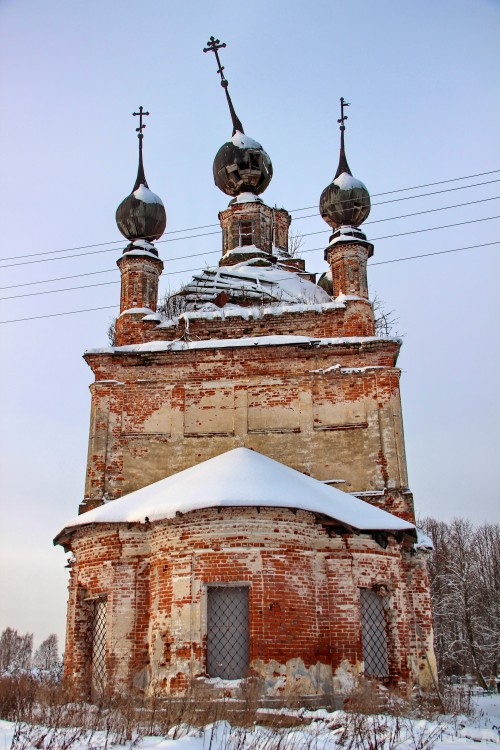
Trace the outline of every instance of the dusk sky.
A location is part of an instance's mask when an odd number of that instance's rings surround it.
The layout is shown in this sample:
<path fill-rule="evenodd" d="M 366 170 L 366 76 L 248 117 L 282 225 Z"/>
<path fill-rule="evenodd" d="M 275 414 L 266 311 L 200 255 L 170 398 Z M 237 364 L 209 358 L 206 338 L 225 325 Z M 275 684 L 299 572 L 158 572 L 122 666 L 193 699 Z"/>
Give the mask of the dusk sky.
<path fill-rule="evenodd" d="M 201 52 L 212 34 L 228 44 L 221 54 L 235 107 L 248 135 L 261 142 L 273 161 L 274 177 L 263 199 L 293 212 L 292 232 L 304 236 L 302 248 L 309 272 L 326 271 L 323 253 L 330 231 L 317 212 L 319 196 L 336 172 L 339 144 L 339 97 L 350 102 L 346 134 L 347 157 L 353 174 L 368 186 L 374 207 L 363 229 L 376 248 L 368 270 L 369 288 L 398 319 L 396 330 L 405 337 L 399 362 L 409 476 L 418 515 L 448 520 L 460 515 L 476 523 L 500 521 L 499 475 L 498 320 L 500 181 L 499 52 L 500 4 L 497 0 L 343 1 L 255 0 L 251 3 L 151 0 L 0 0 L 1 194 L 2 239 L 0 252 L 1 415 L 0 624 L 35 633 L 36 643 L 55 631 L 64 644 L 67 575 L 64 552 L 51 539 L 76 511 L 83 497 L 92 375 L 81 356 L 86 349 L 107 344 L 107 327 L 119 308 L 119 274 L 115 263 L 125 244 L 114 221 L 116 207 L 134 185 L 137 166 L 136 109 L 142 104 L 149 112 L 144 141 L 145 170 L 150 188 L 162 197 L 167 213 L 167 232 L 157 246 L 165 265 L 160 290 L 176 290 L 195 270 L 219 262 L 221 241 L 216 217 L 229 201 L 213 184 L 212 158 L 231 133 L 231 122 L 212 56 Z"/>

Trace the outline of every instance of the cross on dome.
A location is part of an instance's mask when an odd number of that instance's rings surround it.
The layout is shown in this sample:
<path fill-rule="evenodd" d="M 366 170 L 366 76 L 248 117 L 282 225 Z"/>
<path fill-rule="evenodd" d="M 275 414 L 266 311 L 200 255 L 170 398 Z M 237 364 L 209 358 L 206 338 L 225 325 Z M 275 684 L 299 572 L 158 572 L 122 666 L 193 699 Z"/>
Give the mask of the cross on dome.
<path fill-rule="evenodd" d="M 224 89 L 226 96 L 233 124 L 233 137 L 236 132 L 245 133 L 241 122 L 237 116 L 230 96 L 228 90 L 228 82 L 223 73 L 224 69 L 221 63 L 219 55 L 219 49 L 225 48 L 226 44 L 217 39 L 212 36 L 207 43 L 207 47 L 203 49 L 204 53 L 212 51 L 215 55 L 218 66 L 217 72 L 221 77 L 221 85 Z"/>
<path fill-rule="evenodd" d="M 228 82 L 224 75 L 224 67 L 221 63 L 219 50 L 227 46 L 212 36 L 202 52 L 214 52 L 218 66 L 217 72 L 221 78 L 221 85 L 224 89 L 233 125 L 232 138 L 221 147 L 215 156 L 213 170 L 215 184 L 226 194 L 235 197 L 243 193 L 249 193 L 257 196 L 265 190 L 272 177 L 272 162 L 260 143 L 246 136 L 241 122 L 237 116 L 228 89 Z"/>
<path fill-rule="evenodd" d="M 139 108 L 139 112 L 132 112 L 133 116 L 139 116 L 139 127 L 135 131 L 139 133 L 138 138 L 141 139 L 143 138 L 142 130 L 146 128 L 146 124 L 142 122 L 144 116 L 149 116 L 150 112 L 144 112 L 142 104 Z"/>
<path fill-rule="evenodd" d="M 345 108 L 351 105 L 341 96 L 340 101 L 341 115 L 338 121 L 340 125 L 340 150 L 338 166 L 333 181 L 323 190 L 320 200 L 320 213 L 323 219 L 334 229 L 344 226 L 357 228 L 368 216 L 370 212 L 370 197 L 366 186 L 359 180 L 354 178 L 348 164 L 345 151 L 345 122 L 348 118 L 345 112 Z"/>
<path fill-rule="evenodd" d="M 166 228 L 166 213 L 161 199 L 149 189 L 145 174 L 143 160 L 143 130 L 147 127 L 142 118 L 151 114 L 141 106 L 131 115 L 139 117 L 139 125 L 136 129 L 138 136 L 138 165 L 137 176 L 131 194 L 120 203 L 116 212 L 116 219 L 119 231 L 132 243 L 123 251 L 126 252 L 132 248 L 135 241 L 142 240 L 150 243 L 160 238 Z M 156 250 L 151 246 L 150 252 L 157 254 Z"/>
<path fill-rule="evenodd" d="M 350 103 L 346 102 L 343 96 L 340 98 L 341 108 L 341 117 L 336 121 L 341 124 L 340 125 L 340 130 L 343 131 L 345 130 L 345 122 L 348 118 L 348 116 L 344 114 L 344 107 L 350 106 Z"/>

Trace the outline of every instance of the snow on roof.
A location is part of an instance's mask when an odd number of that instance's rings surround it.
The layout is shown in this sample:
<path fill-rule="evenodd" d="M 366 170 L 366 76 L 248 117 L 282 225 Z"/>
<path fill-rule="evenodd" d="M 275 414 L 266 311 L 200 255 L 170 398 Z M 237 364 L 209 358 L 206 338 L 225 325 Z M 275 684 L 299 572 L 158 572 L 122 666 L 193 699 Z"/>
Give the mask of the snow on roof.
<path fill-rule="evenodd" d="M 252 202 L 263 203 L 262 199 L 257 195 L 253 193 L 248 192 L 239 193 L 234 200 L 234 204 L 240 204 Z"/>
<path fill-rule="evenodd" d="M 225 266 L 214 268 L 207 268 L 193 277 L 192 281 L 184 287 L 184 295 L 196 302 L 210 301 L 222 291 L 226 291 L 231 297 L 253 298 L 270 302 L 274 301 L 286 303 L 315 303 L 332 302 L 331 297 L 320 287 L 295 272 L 268 266 L 251 266 L 246 260 L 229 267 Z M 233 252 L 240 252 L 240 248 L 235 248 Z M 252 246 L 252 252 L 256 251 Z"/>
<path fill-rule="evenodd" d="M 133 193 L 134 197 L 139 200 L 145 203 L 153 203 L 163 205 L 163 203 L 160 197 L 152 192 L 152 191 L 143 184 L 141 184 Z"/>
<path fill-rule="evenodd" d="M 202 319 L 207 320 L 222 319 L 239 317 L 246 320 L 253 319 L 259 319 L 267 315 L 280 315 L 284 313 L 294 313 L 313 312 L 320 313 L 335 309 L 341 309 L 345 308 L 345 304 L 336 300 L 323 303 L 307 304 L 281 304 L 277 303 L 268 305 L 258 306 L 244 307 L 240 305 L 229 303 L 222 308 L 214 304 L 209 302 L 205 304 L 200 308 L 196 310 L 184 312 L 178 316 L 179 319 L 190 320 Z M 171 321 L 164 321 L 166 322 L 158 327 L 167 327 Z"/>
<path fill-rule="evenodd" d="M 242 254 L 240 255 L 249 254 L 254 254 L 258 253 L 264 256 L 268 256 L 269 258 L 269 253 L 253 245 L 238 246 L 228 251 L 224 254 L 224 257 L 228 257 L 235 254 Z"/>
<path fill-rule="evenodd" d="M 157 260 L 159 259 L 157 255 L 145 249 L 135 249 L 131 250 L 127 250 L 121 257 L 148 257 Z M 134 242 L 134 247 L 136 244 Z"/>
<path fill-rule="evenodd" d="M 116 347 L 103 347 L 86 350 L 85 354 L 107 354 L 173 351 L 185 351 L 199 349 L 212 349 L 263 346 L 290 345 L 327 346 L 339 346 L 360 345 L 376 343 L 402 343 L 401 338 L 376 336 L 362 337 L 316 338 L 299 335 L 275 335 L 273 336 L 245 337 L 234 339 L 214 339 L 187 341 L 182 340 L 166 341 L 154 341 Z"/>
<path fill-rule="evenodd" d="M 173 518 L 178 512 L 183 514 L 199 509 L 215 507 L 268 507 L 295 508 L 322 514 L 358 530 L 377 530 L 394 531 L 414 529 L 412 524 L 366 502 L 325 484 L 266 456 L 244 447 L 239 447 L 217 456 L 71 519 L 56 537 L 56 541 L 65 532 L 81 526 L 98 523 L 144 522 L 146 517 L 151 521 Z"/>
<path fill-rule="evenodd" d="M 141 314 L 149 316 L 155 313 L 151 308 L 143 307 L 133 307 L 135 308 L 130 308 L 123 311 L 119 316 L 120 317 L 125 315 L 136 314 Z"/>
<path fill-rule="evenodd" d="M 155 249 L 154 244 L 145 239 L 139 239 L 141 238 L 137 239 L 134 239 L 132 243 L 133 247 L 151 251 Z"/>
<path fill-rule="evenodd" d="M 309 370 L 309 372 L 317 374 L 325 374 L 330 372 L 353 373 L 360 373 L 372 370 L 386 369 L 386 367 L 378 365 L 374 365 L 359 367 L 344 367 L 339 363 L 324 368 Z"/>
<path fill-rule="evenodd" d="M 346 189 L 361 188 L 367 190 L 366 186 L 359 180 L 355 178 L 350 174 L 346 172 L 342 172 L 332 183 L 336 185 L 341 189 Z"/>
<path fill-rule="evenodd" d="M 432 538 L 428 535 L 420 528 L 416 527 L 417 536 L 417 540 L 414 546 L 415 549 L 434 550 L 434 544 Z"/>
<path fill-rule="evenodd" d="M 230 140 L 233 144 L 239 148 L 247 148 L 263 150 L 261 144 L 244 134 L 239 131 L 235 131 L 237 132 L 232 136 Z"/>
<path fill-rule="evenodd" d="M 339 243 L 353 242 L 363 243 L 367 242 L 366 236 L 357 228 L 349 225 L 341 225 L 329 243 L 329 247 L 333 246 Z"/>

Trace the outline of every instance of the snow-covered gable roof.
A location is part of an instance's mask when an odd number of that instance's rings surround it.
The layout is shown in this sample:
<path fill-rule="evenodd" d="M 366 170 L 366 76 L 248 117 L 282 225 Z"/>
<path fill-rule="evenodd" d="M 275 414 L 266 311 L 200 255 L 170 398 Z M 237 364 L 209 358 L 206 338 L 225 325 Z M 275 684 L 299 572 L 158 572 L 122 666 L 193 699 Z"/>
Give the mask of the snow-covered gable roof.
<path fill-rule="evenodd" d="M 90 511 L 70 520 L 55 538 L 56 544 L 63 534 L 84 525 L 106 523 L 144 522 L 147 516 L 150 522 L 174 517 L 178 513 L 186 513 L 199 509 L 215 507 L 251 506 L 293 508 L 323 514 L 345 525 L 360 530 L 373 530 L 396 531 L 414 529 L 412 524 L 366 502 L 316 480 L 255 451 L 240 446 Z"/>

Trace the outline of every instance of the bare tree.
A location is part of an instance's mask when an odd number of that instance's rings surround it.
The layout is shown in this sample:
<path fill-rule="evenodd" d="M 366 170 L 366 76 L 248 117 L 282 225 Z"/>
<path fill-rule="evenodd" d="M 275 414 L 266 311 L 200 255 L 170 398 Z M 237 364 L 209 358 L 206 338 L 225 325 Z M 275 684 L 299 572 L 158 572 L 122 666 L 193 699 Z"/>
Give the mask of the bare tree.
<path fill-rule="evenodd" d="M 158 303 L 157 308 L 157 312 L 164 316 L 168 320 L 178 317 L 188 309 L 189 302 L 187 298 L 183 293 L 183 289 L 173 292 L 168 288 Z"/>
<path fill-rule="evenodd" d="M 50 634 L 41 644 L 35 653 L 33 660 L 34 666 L 44 670 L 51 670 L 55 668 L 59 665 L 60 661 L 58 650 L 58 639 L 56 634 Z"/>
<path fill-rule="evenodd" d="M 291 258 L 295 258 L 299 257 L 301 247 L 304 241 L 303 236 L 294 232 L 290 232 L 288 240 L 288 254 Z"/>
<path fill-rule="evenodd" d="M 33 643 L 33 635 L 28 633 L 21 635 L 15 630 L 9 627 L 4 630 L 0 636 L 0 673 L 10 671 L 14 671 L 22 669 L 28 669 L 31 667 Z"/>
<path fill-rule="evenodd" d="M 422 522 L 426 531 L 433 538 L 435 550 L 430 563 L 430 573 L 436 652 L 439 670 L 442 675 L 473 673 L 484 688 L 498 671 L 500 647 L 500 525 L 486 524 L 475 528 L 468 520 L 456 519 L 449 524 L 429 518 Z"/>
<path fill-rule="evenodd" d="M 107 330 L 107 334 L 109 342 L 111 346 L 115 346 L 116 340 L 116 318 L 113 318 L 110 322 Z"/>
<path fill-rule="evenodd" d="M 372 302 L 375 321 L 375 335 L 381 337 L 400 336 L 403 335 L 399 333 L 396 328 L 399 321 L 393 310 L 387 310 L 383 301 L 375 294 Z"/>

